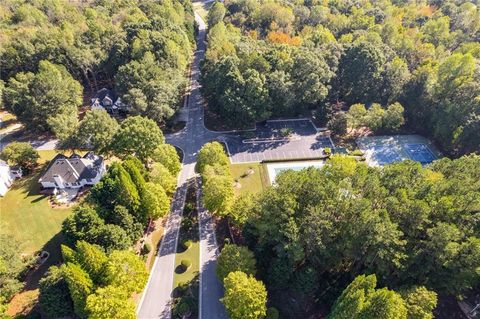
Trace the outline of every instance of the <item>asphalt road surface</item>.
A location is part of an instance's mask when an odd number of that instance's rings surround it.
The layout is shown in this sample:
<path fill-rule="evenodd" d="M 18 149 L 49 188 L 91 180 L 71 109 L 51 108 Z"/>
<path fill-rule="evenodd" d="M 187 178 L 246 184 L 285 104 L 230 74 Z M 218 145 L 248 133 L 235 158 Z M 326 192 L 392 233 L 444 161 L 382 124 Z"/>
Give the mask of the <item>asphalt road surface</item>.
<path fill-rule="evenodd" d="M 192 70 L 190 94 L 186 104 L 187 112 L 187 122 L 185 128 L 180 132 L 167 136 L 167 142 L 179 147 L 183 150 L 184 154 L 183 164 L 178 181 L 178 185 L 167 221 L 164 236 L 146 287 L 144 293 L 137 309 L 137 317 L 141 319 L 151 319 L 156 318 L 171 319 L 173 282 L 175 257 L 185 198 L 188 179 L 197 178 L 194 169 L 199 149 L 207 142 L 216 139 L 218 135 L 205 129 L 203 121 L 203 101 L 199 89 L 200 62 L 204 57 L 206 45 L 205 44 L 206 28 L 205 24 L 199 15 L 194 14 L 199 27 L 197 39 L 197 47 L 192 65 Z M 217 278 L 215 272 L 218 247 L 215 238 L 214 224 L 211 218 L 211 214 L 201 206 L 201 199 L 199 196 L 196 202 L 199 206 L 200 258 L 200 292 L 199 319 L 228 319 L 225 310 L 219 299 L 223 296 L 223 286 Z"/>

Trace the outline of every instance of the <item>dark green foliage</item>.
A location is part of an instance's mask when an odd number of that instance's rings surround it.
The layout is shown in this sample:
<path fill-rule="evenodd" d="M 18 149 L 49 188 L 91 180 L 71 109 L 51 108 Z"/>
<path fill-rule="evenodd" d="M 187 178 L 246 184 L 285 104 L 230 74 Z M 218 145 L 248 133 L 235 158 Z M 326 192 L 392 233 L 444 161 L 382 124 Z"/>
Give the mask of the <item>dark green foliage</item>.
<path fill-rule="evenodd" d="M 208 36 L 208 48 L 203 69 L 202 84 L 209 108 L 232 126 L 243 127 L 270 117 L 304 114 L 314 108 L 321 122 L 326 122 L 327 114 L 355 103 L 391 105 L 400 100 L 405 109 L 405 120 L 408 125 L 424 135 L 430 136 L 447 152 L 454 156 L 478 151 L 480 147 L 478 132 L 480 125 L 478 59 L 478 8 L 470 3 L 456 3 L 449 1 L 412 4 L 406 1 L 396 1 L 388 4 L 369 1 L 359 6 L 343 1 L 324 3 L 316 1 L 258 1 L 230 0 L 225 4 L 226 10 L 222 23 L 223 7 L 220 3 L 215 5 L 210 17 L 212 21 Z M 386 115 L 386 126 L 374 126 L 390 133 L 397 130 L 403 123 L 397 111 Z M 261 77 L 248 77 L 252 70 L 257 71 Z M 248 81 L 254 83 L 254 91 L 247 86 Z"/>
<path fill-rule="evenodd" d="M 202 77 L 203 91 L 209 102 L 210 108 L 234 126 L 250 126 L 255 121 L 262 121 L 273 115 L 282 116 L 290 116 L 300 114 L 310 108 L 323 107 L 321 104 L 328 95 L 330 78 L 334 75 L 331 70 L 332 66 L 327 65 L 322 53 L 312 50 L 303 50 L 291 48 L 281 52 L 270 50 L 262 43 L 254 43 L 246 37 L 245 42 L 252 47 L 238 46 L 238 55 L 220 57 L 218 61 L 213 58 L 209 59 L 204 63 Z M 292 63 L 285 63 L 280 59 L 285 59 L 286 54 Z M 210 54 L 217 49 L 212 44 Z"/>
<path fill-rule="evenodd" d="M 2 44 L 2 67 L 0 71 L 0 78 L 8 83 L 5 94 L 6 106 L 21 112 L 20 121 L 26 114 L 25 110 L 35 110 L 35 117 L 42 125 L 35 128 L 42 129 L 49 116 L 57 115 L 59 111 L 76 119 L 76 108 L 81 102 L 81 87 L 70 85 L 69 77 L 61 76 L 50 71 L 50 76 L 37 81 L 38 73 L 34 76 L 31 72 L 36 72 L 42 59 L 63 65 L 73 77 L 83 82 L 87 93 L 92 94 L 101 88 L 102 83 L 115 81 L 117 93 L 134 108 L 134 112 L 162 121 L 169 118 L 178 107 L 185 82 L 185 73 L 192 50 L 192 42 L 194 35 L 194 17 L 190 1 L 179 0 L 141 3 L 130 2 L 119 5 L 106 1 L 84 3 L 80 5 L 53 0 L 47 5 L 40 1 L 11 3 L 2 3 L 0 10 L 3 14 L 3 22 L 1 32 L 4 36 Z M 69 114 L 62 111 L 66 109 L 73 111 Z M 43 110 L 53 111 L 44 114 Z M 42 120 L 40 114 L 46 115 Z M 145 104 L 144 108 L 137 107 Z"/>
<path fill-rule="evenodd" d="M 45 314 L 52 318 L 57 318 L 69 316 L 73 314 L 73 302 L 70 296 L 69 289 L 62 270 L 55 266 L 51 266 L 46 276 L 41 279 L 39 285 L 39 305 Z"/>
<path fill-rule="evenodd" d="M 0 234 L 0 299 L 8 301 L 18 292 L 22 289 L 24 285 L 21 281 L 21 275 L 25 270 L 27 265 L 22 260 L 17 250 L 20 244 L 10 236 L 4 234 Z"/>
<path fill-rule="evenodd" d="M 99 209 L 100 216 L 104 219 L 106 223 L 111 224 L 117 225 L 124 229 L 128 235 L 128 236 L 133 242 L 138 239 L 141 235 L 143 231 L 144 226 L 140 223 L 136 221 L 134 216 L 123 206 L 117 204 L 113 210 L 107 209 Z"/>
<path fill-rule="evenodd" d="M 94 285 L 87 272 L 86 272 L 79 266 L 73 263 L 67 263 L 60 268 L 62 272 L 65 280 L 68 286 L 73 303 L 75 313 L 78 317 L 83 318 L 87 318 L 87 314 L 85 309 L 86 305 L 86 300 L 89 294 L 93 293 Z"/>
<path fill-rule="evenodd" d="M 256 262 L 255 258 L 253 254 L 248 248 L 231 244 L 226 244 L 222 250 L 218 258 L 218 265 L 216 271 L 218 277 L 222 281 L 227 277 L 230 272 L 239 271 L 246 273 L 248 275 L 255 275 L 256 271 Z"/>
<path fill-rule="evenodd" d="M 66 118 L 72 118 L 76 121 L 77 106 L 81 105 L 81 97 L 82 89 L 80 83 L 73 79 L 65 67 L 48 62 L 45 60 L 39 63 L 37 73 L 18 73 L 14 78 L 10 78 L 4 93 L 5 103 L 9 110 L 15 114 L 19 120 L 26 124 L 29 129 L 40 131 L 52 131 L 56 132 L 58 121 L 55 120 L 60 117 L 64 120 L 60 121 L 64 123 Z"/>
<path fill-rule="evenodd" d="M 106 224 L 100 228 L 98 236 L 95 242 L 94 242 L 102 247 L 108 252 L 115 250 L 124 250 L 129 248 L 133 243 L 132 239 L 128 235 L 126 231 L 121 227 L 116 225 L 110 224 Z"/>
<path fill-rule="evenodd" d="M 334 115 L 327 124 L 328 129 L 330 130 L 333 135 L 338 136 L 342 136 L 346 134 L 347 132 L 347 117 L 344 112 L 339 112 Z"/>
<path fill-rule="evenodd" d="M 17 165 L 28 171 L 36 166 L 39 156 L 38 152 L 32 147 L 30 143 L 26 142 L 12 142 L 3 148 L 0 157 L 4 160 L 10 165 Z"/>
<path fill-rule="evenodd" d="M 162 132 L 156 123 L 152 120 L 139 116 L 128 117 L 125 121 L 124 120 L 115 135 L 111 147 L 114 154 L 120 157 L 125 157 L 129 155 L 134 155 L 143 161 L 145 161 L 152 156 L 156 148 L 160 145 L 164 143 L 164 137 Z"/>
<path fill-rule="evenodd" d="M 379 96 L 378 87 L 378 83 L 381 79 L 382 70 L 386 61 L 383 53 L 379 47 L 367 42 L 362 42 L 354 44 L 346 50 L 345 54 L 340 60 L 338 74 L 339 88 L 342 99 L 349 103 L 364 103 L 378 100 Z"/>
<path fill-rule="evenodd" d="M 139 293 L 145 286 L 148 276 L 143 260 L 130 251 L 123 251 L 115 250 L 108 255 L 104 254 L 100 247 L 83 242 L 77 242 L 77 249 L 73 250 L 63 245 L 62 251 L 70 256 L 68 262 L 61 267 L 60 273 L 54 273 L 49 281 L 55 281 L 47 287 L 53 291 L 46 290 L 46 302 L 48 307 L 53 307 L 51 297 L 52 293 L 60 293 L 57 287 L 61 280 L 65 279 L 68 291 L 73 301 L 75 312 L 78 317 L 99 318 L 110 318 L 119 316 L 123 318 L 135 318 L 135 305 L 131 297 L 133 293 Z M 54 290 L 49 288 L 53 284 L 57 285 Z"/>
<path fill-rule="evenodd" d="M 91 195 L 100 205 L 106 208 L 112 208 L 117 205 L 121 205 L 129 209 L 129 211 L 135 212 L 138 210 L 140 202 L 140 195 L 130 175 L 120 163 L 113 163 L 110 167 L 106 175 L 92 188 Z"/>
<path fill-rule="evenodd" d="M 73 215 L 68 217 L 64 222 L 62 226 L 62 231 L 67 241 L 72 247 L 78 241 L 83 240 L 91 244 L 97 244 L 104 248 L 107 252 L 116 249 L 126 249 L 132 244 L 133 240 L 122 227 L 112 224 L 105 224 L 104 220 L 100 218 L 96 211 L 92 208 L 84 206 L 81 206 L 75 210 Z"/>
<path fill-rule="evenodd" d="M 85 206 L 80 206 L 75 209 L 73 215 L 69 216 L 63 223 L 62 227 L 62 231 L 65 237 L 66 242 L 73 246 L 79 240 L 84 240 L 88 242 L 95 242 L 100 230 L 100 228 L 104 226 L 104 221 L 99 217 L 97 213 L 93 208 Z"/>
<path fill-rule="evenodd" d="M 310 169 L 299 172 L 285 171 L 276 178 L 277 187 L 265 190 L 255 201 L 254 212 L 245 229 L 246 235 L 256 256 L 259 273 L 266 281 L 270 289 L 302 288 L 315 293 L 333 292 L 342 282 L 362 273 L 376 273 L 382 284 L 394 289 L 420 284 L 438 292 L 459 295 L 478 284 L 477 268 L 480 261 L 480 244 L 478 236 L 478 227 L 475 222 L 479 205 L 480 156 L 469 156 L 454 160 L 445 159 L 437 161 L 427 168 L 413 162 L 404 162 L 385 166 L 380 169 L 370 168 L 348 157 L 334 156 L 322 170 Z M 331 276 L 342 279 L 331 280 Z"/>
<path fill-rule="evenodd" d="M 345 319 L 349 318 L 354 319 L 369 318 L 407 319 L 407 310 L 405 302 L 400 295 L 386 288 L 376 289 L 376 275 L 364 276 L 359 276 L 347 287 L 336 301 L 332 308 L 329 319 Z"/>
<path fill-rule="evenodd" d="M 103 154 L 107 152 L 113 137 L 119 126 L 116 120 L 109 115 L 105 110 L 91 110 L 93 111 L 87 112 L 74 133 L 74 139 L 78 142 L 78 146 L 84 148 L 91 148 L 95 153 Z"/>

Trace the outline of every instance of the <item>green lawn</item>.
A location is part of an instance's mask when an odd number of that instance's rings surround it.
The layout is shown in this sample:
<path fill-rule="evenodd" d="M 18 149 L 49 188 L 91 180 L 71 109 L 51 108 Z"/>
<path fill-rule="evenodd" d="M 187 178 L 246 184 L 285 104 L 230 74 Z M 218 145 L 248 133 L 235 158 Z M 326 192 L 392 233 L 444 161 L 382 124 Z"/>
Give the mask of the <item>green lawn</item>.
<path fill-rule="evenodd" d="M 240 188 L 236 188 L 235 191 L 236 195 L 240 195 L 247 192 L 253 193 L 257 193 L 263 190 L 267 186 L 269 185 L 267 173 L 263 164 L 259 163 L 249 163 L 245 164 L 230 164 L 230 170 L 233 178 L 240 183 Z M 253 169 L 253 174 L 248 174 L 250 169 Z"/>
<path fill-rule="evenodd" d="M 179 283 L 186 283 L 191 281 L 199 272 L 199 262 L 200 242 L 198 241 L 192 242 L 191 247 L 184 251 L 176 254 L 175 265 L 175 270 L 181 265 L 181 260 L 187 259 L 191 261 L 191 266 L 186 271 L 182 273 L 178 273 L 175 271 L 174 278 L 174 288 L 176 288 Z M 181 242 L 178 243 L 180 252 L 185 249 L 181 247 Z"/>
<path fill-rule="evenodd" d="M 39 194 L 40 186 L 38 183 L 38 179 L 45 166 L 42 166 L 29 176 L 19 180 L 15 181 L 11 188 L 3 198 L 0 198 L 0 219 L 2 232 L 10 234 L 21 243 L 19 250 L 24 253 L 31 253 L 40 249 L 48 243 L 48 247 L 57 246 L 61 239 L 59 234 L 63 220 L 72 213 L 72 208 L 62 209 L 54 209 L 50 207 L 47 196 Z M 44 163 L 55 156 L 56 151 L 41 151 L 39 162 Z"/>

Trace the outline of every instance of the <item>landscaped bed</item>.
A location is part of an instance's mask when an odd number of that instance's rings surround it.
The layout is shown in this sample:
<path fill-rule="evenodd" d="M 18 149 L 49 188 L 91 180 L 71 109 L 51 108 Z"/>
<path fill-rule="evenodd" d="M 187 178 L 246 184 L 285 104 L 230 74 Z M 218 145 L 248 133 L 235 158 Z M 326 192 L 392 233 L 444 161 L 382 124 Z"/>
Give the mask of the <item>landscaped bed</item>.
<path fill-rule="evenodd" d="M 174 318 L 198 318 L 198 295 L 199 273 L 199 257 L 200 249 L 198 216 L 196 206 L 196 186 L 194 182 L 190 180 L 187 192 L 186 199 L 179 236 L 178 241 L 177 252 L 175 260 L 175 269 L 173 286 L 175 298 L 175 305 L 173 311 Z"/>

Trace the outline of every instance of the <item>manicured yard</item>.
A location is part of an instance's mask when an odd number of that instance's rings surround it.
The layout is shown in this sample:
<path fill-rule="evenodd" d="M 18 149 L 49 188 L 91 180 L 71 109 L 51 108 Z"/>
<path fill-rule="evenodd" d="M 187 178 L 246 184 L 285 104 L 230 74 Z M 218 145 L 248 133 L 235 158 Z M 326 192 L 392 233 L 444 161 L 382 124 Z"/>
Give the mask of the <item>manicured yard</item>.
<path fill-rule="evenodd" d="M 178 243 L 179 247 L 179 251 L 184 251 L 176 254 L 175 265 L 175 269 L 181 268 L 181 260 L 191 260 L 191 265 L 186 271 L 182 273 L 178 273 L 175 270 L 174 279 L 174 288 L 176 288 L 179 283 L 188 283 L 198 275 L 199 271 L 199 252 L 200 242 L 198 241 L 192 242 L 191 247 L 185 250 L 182 246 L 180 242 Z"/>
<path fill-rule="evenodd" d="M 235 188 L 236 195 L 240 195 L 247 192 L 253 193 L 257 193 L 263 190 L 267 186 L 269 185 L 267 173 L 263 164 L 259 163 L 249 163 L 245 164 L 231 164 L 230 169 L 233 178 L 240 183 L 240 187 Z M 250 169 L 252 169 L 254 173 L 248 174 L 251 172 Z"/>
<path fill-rule="evenodd" d="M 49 205 L 47 196 L 39 194 L 40 186 L 38 183 L 38 179 L 44 167 L 42 166 L 29 176 L 20 180 L 15 181 L 12 187 L 3 198 L 0 198 L 0 219 L 2 231 L 10 234 L 21 243 L 19 251 L 25 253 L 30 253 L 39 250 L 47 244 L 57 246 L 61 239 L 59 234 L 63 220 L 72 213 L 72 208 L 60 209 L 54 209 Z M 44 163 L 55 156 L 56 151 L 41 151 L 39 162 Z"/>

